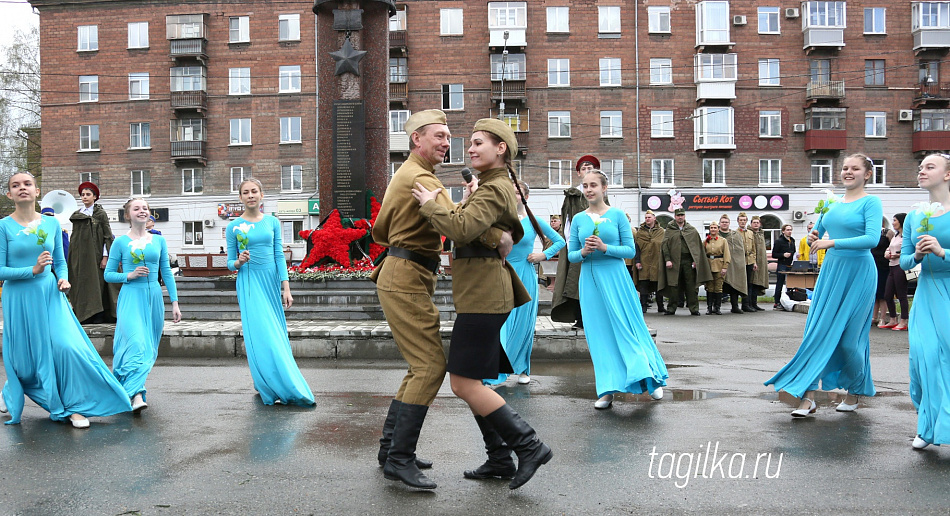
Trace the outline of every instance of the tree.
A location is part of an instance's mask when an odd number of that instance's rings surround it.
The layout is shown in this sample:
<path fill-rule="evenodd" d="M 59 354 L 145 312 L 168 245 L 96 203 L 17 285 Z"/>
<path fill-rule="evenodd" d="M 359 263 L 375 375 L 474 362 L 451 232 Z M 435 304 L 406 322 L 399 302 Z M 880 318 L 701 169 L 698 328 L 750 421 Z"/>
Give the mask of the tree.
<path fill-rule="evenodd" d="M 3 62 L 0 66 L 0 180 L 5 188 L 7 178 L 14 172 L 27 169 L 27 146 L 29 135 L 39 132 L 24 132 L 19 129 L 40 127 L 40 72 L 39 31 L 37 26 L 25 31 L 18 28 L 14 34 L 13 43 L 0 50 L 0 58 Z M 12 212 L 12 203 L 3 195 L 0 199 L 0 215 Z M 40 167 L 31 167 L 35 175 L 39 176 Z"/>

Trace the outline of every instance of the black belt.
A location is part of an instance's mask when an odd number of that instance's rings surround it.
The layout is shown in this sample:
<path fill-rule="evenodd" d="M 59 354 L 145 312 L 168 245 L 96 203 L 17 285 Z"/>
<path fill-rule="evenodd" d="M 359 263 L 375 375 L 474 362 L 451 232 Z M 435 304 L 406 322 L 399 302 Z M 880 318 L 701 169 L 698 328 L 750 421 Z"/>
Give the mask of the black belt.
<path fill-rule="evenodd" d="M 454 248 L 453 255 L 454 259 L 465 258 L 474 258 L 478 257 L 487 258 L 501 258 L 501 257 L 497 249 L 491 249 L 480 246 L 463 246 Z"/>
<path fill-rule="evenodd" d="M 719 259 L 724 257 L 724 255 L 711 255 L 707 254 L 707 257 L 710 259 Z"/>
<path fill-rule="evenodd" d="M 429 258 L 421 254 L 402 248 L 392 246 L 388 248 L 388 255 L 408 260 L 417 263 L 433 273 L 437 273 L 441 264 L 440 260 Z"/>

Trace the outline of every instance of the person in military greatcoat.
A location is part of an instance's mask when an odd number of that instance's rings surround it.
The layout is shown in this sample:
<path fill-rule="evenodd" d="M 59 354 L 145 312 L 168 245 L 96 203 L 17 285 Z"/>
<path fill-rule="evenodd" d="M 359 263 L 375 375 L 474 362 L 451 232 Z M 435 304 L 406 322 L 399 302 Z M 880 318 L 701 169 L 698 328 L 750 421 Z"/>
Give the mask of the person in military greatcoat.
<path fill-rule="evenodd" d="M 724 214 L 720 217 L 719 226 L 719 234 L 721 238 L 725 238 L 729 244 L 731 260 L 723 283 L 723 297 L 729 294 L 731 305 L 731 313 L 742 314 L 739 304 L 740 295 L 744 296 L 748 289 L 746 270 L 746 256 L 743 236 L 737 231 L 730 230 L 731 221 L 728 215 Z"/>
<path fill-rule="evenodd" d="M 644 221 L 636 231 L 635 240 L 638 250 L 635 262 L 637 286 L 643 311 L 646 312 L 649 300 L 650 294 L 655 294 L 658 313 L 665 312 L 662 295 L 657 291 L 659 277 L 662 273 L 662 254 L 661 250 L 664 234 L 664 229 L 660 227 L 656 220 L 654 212 L 648 210 L 644 216 Z"/>
<path fill-rule="evenodd" d="M 665 230 L 661 251 L 665 266 L 665 275 L 661 276 L 659 286 L 670 300 L 665 315 L 674 315 L 677 307 L 675 302 L 679 297 L 679 292 L 685 292 L 688 307 L 692 315 L 700 316 L 698 301 L 698 283 L 704 283 L 713 280 L 705 253 L 702 238 L 694 227 L 686 222 L 685 209 L 679 208 L 674 211 L 674 220 L 670 222 Z"/>

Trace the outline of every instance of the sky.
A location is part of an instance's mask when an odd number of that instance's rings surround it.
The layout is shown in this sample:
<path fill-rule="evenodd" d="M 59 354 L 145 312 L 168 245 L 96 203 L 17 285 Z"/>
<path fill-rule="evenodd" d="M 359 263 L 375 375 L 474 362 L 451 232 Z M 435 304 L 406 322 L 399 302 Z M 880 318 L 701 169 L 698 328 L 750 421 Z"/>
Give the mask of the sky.
<path fill-rule="evenodd" d="M 24 0 L 0 0 L 0 34 L 0 47 L 5 47 L 11 44 L 13 34 L 17 28 L 26 32 L 31 26 L 37 26 L 39 22 L 39 16 L 33 13 L 32 8 L 29 3 Z"/>

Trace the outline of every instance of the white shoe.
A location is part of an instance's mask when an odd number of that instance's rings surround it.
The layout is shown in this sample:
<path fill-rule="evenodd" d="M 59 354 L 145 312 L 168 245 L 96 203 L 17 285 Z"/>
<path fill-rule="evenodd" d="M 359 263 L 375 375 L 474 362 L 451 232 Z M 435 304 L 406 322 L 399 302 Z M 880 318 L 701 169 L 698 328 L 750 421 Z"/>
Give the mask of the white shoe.
<path fill-rule="evenodd" d="M 599 410 L 603 409 L 607 409 L 611 407 L 613 400 L 613 394 L 608 394 L 599 398 L 594 404 L 594 408 Z"/>
<path fill-rule="evenodd" d="M 853 404 L 847 404 L 844 400 L 836 406 L 836 411 L 841 412 L 854 412 L 858 407 L 858 403 L 859 399 L 856 395 L 856 402 Z"/>
<path fill-rule="evenodd" d="M 651 398 L 655 400 L 660 400 L 663 398 L 664 392 L 662 387 L 658 387 L 652 392 L 654 393 L 650 393 Z"/>
<path fill-rule="evenodd" d="M 148 404 L 144 400 L 141 393 L 134 395 L 132 402 L 132 407 L 133 413 L 138 413 L 148 407 Z"/>
<path fill-rule="evenodd" d="M 78 414 L 74 414 L 70 417 L 70 421 L 73 427 L 79 429 L 84 429 L 89 428 L 90 424 L 89 420 L 83 416 Z M 72 416 L 79 416 L 78 420 Z"/>
<path fill-rule="evenodd" d="M 924 440 L 918 435 L 914 439 L 912 445 L 913 449 L 922 450 L 931 444 Z"/>
<path fill-rule="evenodd" d="M 7 413 L 8 409 L 4 401 L 2 394 L 2 392 L 0 392 L 0 413 Z"/>
<path fill-rule="evenodd" d="M 817 407 L 816 403 L 812 400 L 808 398 L 802 398 L 803 401 L 808 401 L 810 404 L 809 408 L 805 409 L 797 409 L 791 412 L 791 416 L 794 418 L 803 418 L 817 411 Z"/>
<path fill-rule="evenodd" d="M 530 383 L 530 376 L 524 373 L 523 373 L 519 375 L 518 380 L 518 384 L 525 385 Z"/>

